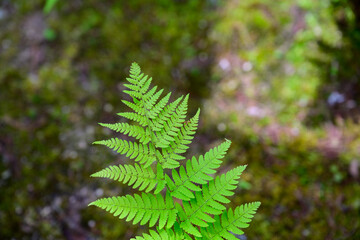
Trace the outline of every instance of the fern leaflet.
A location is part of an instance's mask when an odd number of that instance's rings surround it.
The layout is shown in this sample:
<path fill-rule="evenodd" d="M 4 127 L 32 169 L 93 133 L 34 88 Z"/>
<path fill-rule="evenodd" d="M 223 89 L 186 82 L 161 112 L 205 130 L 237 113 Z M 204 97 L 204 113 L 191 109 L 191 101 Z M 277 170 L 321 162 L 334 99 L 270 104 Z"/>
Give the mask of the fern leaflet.
<path fill-rule="evenodd" d="M 191 227 L 190 225 L 195 225 L 201 227 L 208 227 L 208 223 L 214 222 L 214 219 L 207 214 L 217 215 L 221 214 L 226 208 L 221 204 L 230 202 L 226 197 L 232 196 L 234 194 L 232 190 L 236 189 L 236 185 L 241 174 L 245 170 L 246 166 L 240 166 L 232 170 L 215 178 L 215 180 L 211 181 L 207 184 L 202 185 L 202 193 L 198 192 L 196 193 L 195 198 L 188 201 L 183 201 L 183 213 L 180 217 L 182 222 L 180 226 L 187 232 L 197 236 L 201 235 L 200 232 L 196 231 L 194 226 Z M 180 212 L 182 211 L 179 207 L 178 210 Z"/>
<path fill-rule="evenodd" d="M 176 221 L 177 211 L 174 206 L 174 204 L 169 194 L 166 195 L 166 202 L 161 194 L 142 193 L 141 197 L 137 194 L 133 195 L 135 196 L 128 195 L 121 197 L 112 197 L 99 199 L 89 204 L 97 206 L 111 213 L 115 216 L 119 216 L 120 219 L 126 218 L 126 221 L 133 221 L 133 224 L 141 223 L 139 224 L 142 225 L 149 223 L 149 227 L 153 226 L 158 222 L 160 230 L 166 225 L 167 228 L 171 228 Z"/>
<path fill-rule="evenodd" d="M 247 228 L 257 210 L 261 204 L 260 202 L 255 202 L 246 204 L 237 207 L 234 212 L 231 208 L 227 211 L 226 211 L 221 215 L 215 216 L 215 221 L 212 228 L 201 228 L 201 233 L 204 238 L 209 239 L 218 239 L 220 240 L 225 239 L 236 240 L 237 238 L 232 234 L 230 232 L 240 235 L 244 233 L 241 229 Z"/>
<path fill-rule="evenodd" d="M 172 193 L 172 197 L 173 196 L 180 199 L 189 201 L 190 199 L 195 197 L 191 191 L 201 191 L 201 189 L 194 184 L 206 184 L 208 181 L 214 179 L 207 174 L 212 174 L 216 172 L 215 170 L 219 167 L 222 162 L 221 160 L 225 155 L 231 144 L 231 141 L 227 140 L 225 142 L 218 146 L 210 150 L 204 155 L 199 156 L 198 160 L 194 157 L 186 162 L 186 170 L 182 165 L 180 168 L 180 174 L 178 174 L 176 170 L 172 171 L 173 180 L 171 180 L 169 176 L 165 176 L 169 189 Z"/>
<path fill-rule="evenodd" d="M 150 144 L 149 146 L 145 144 L 139 144 L 135 142 L 128 141 L 116 138 L 110 138 L 112 139 L 97 141 L 92 144 L 97 144 L 104 145 L 117 152 L 125 155 L 131 159 L 135 159 L 135 161 L 139 162 L 144 165 L 145 168 L 149 166 L 156 160 L 154 155 L 155 153 L 155 149 Z"/>
<path fill-rule="evenodd" d="M 186 145 L 190 144 L 197 127 L 199 116 L 200 111 L 199 109 L 193 118 L 192 118 L 187 122 L 183 123 L 183 125 L 179 131 L 178 130 L 178 135 L 174 137 L 174 141 L 171 142 L 169 147 L 167 148 L 162 149 L 162 155 L 166 164 L 167 168 L 175 168 L 181 165 L 177 162 L 186 158 L 179 154 L 185 153 L 188 148 Z"/>
<path fill-rule="evenodd" d="M 124 164 L 126 165 L 111 166 L 102 170 L 91 175 L 91 177 L 99 177 L 106 178 L 121 182 L 128 185 L 133 187 L 134 189 L 139 188 L 139 191 L 149 192 L 156 187 L 154 194 L 159 193 L 165 186 L 165 180 L 163 180 L 164 176 L 163 175 L 163 171 L 158 167 L 157 176 L 154 172 L 151 167 L 143 168 L 136 164 L 134 166 Z"/>
<path fill-rule="evenodd" d="M 158 229 L 157 232 L 152 230 L 149 231 L 149 234 L 144 233 L 142 237 L 138 236 L 130 240 L 192 240 L 192 238 L 186 233 L 182 231 L 178 223 L 176 221 L 173 227 L 174 229 Z"/>
<path fill-rule="evenodd" d="M 146 144 L 150 141 L 150 137 L 148 136 L 143 128 L 139 126 L 133 125 L 131 125 L 127 123 L 117 123 L 113 124 L 103 123 L 99 123 L 100 126 L 106 127 L 114 131 L 122 133 L 135 138 L 141 143 Z"/>

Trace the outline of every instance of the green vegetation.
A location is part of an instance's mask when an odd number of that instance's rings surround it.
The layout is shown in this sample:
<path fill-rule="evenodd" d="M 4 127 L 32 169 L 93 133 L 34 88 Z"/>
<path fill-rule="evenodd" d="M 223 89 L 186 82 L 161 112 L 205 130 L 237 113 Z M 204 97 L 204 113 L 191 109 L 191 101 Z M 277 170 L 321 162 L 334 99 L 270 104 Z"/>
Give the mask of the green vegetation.
<path fill-rule="evenodd" d="M 232 144 L 222 166 L 237 166 L 245 163 L 251 166 L 243 174 L 232 199 L 233 203 L 262 201 L 261 211 L 254 216 L 255 225 L 246 234 L 247 239 L 358 239 L 360 224 L 360 184 L 359 65 L 359 9 L 357 0 L 328 0 L 320 1 L 298 0 L 273 1 L 265 0 L 219 1 L 161 0 L 156 2 L 143 0 L 125 1 L 99 1 L 5 0 L 0 3 L 0 184 L 1 195 L 0 208 L 0 239 L 129 239 L 149 231 L 146 227 L 120 221 L 109 214 L 87 206 L 91 201 L 106 196 L 120 196 L 137 193 L 111 181 L 89 181 L 90 174 L 111 164 L 114 158 L 113 153 L 88 144 L 101 137 L 114 138 L 118 136 L 110 129 L 93 127 L 94 122 L 117 122 L 112 112 L 126 110 L 117 99 L 126 99 L 121 81 L 127 73 L 129 64 L 136 59 L 149 75 L 156 76 L 159 87 L 174 92 L 174 99 L 189 92 L 191 96 L 188 106 L 189 115 L 194 116 L 198 108 L 202 109 L 198 132 L 185 158 L 221 145 L 216 139 L 231 138 Z M 220 174 L 228 169 L 220 167 Z M 229 203 L 229 209 L 237 207 Z"/>
<path fill-rule="evenodd" d="M 240 176 L 247 166 L 237 167 L 217 177 L 212 176 L 220 166 L 223 158 L 232 143 L 228 140 L 197 158 L 193 157 L 180 166 L 180 161 L 185 159 L 183 155 L 192 141 L 198 125 L 200 110 L 189 120 L 185 122 L 188 105 L 188 95 L 179 97 L 175 101 L 168 103 L 171 93 L 160 99 L 163 89 L 157 91 L 157 86 L 150 88 L 152 79 L 142 73 L 139 65 L 133 63 L 130 70 L 130 76 L 124 85 L 128 90 L 123 91 L 132 98 L 132 102 L 124 100 L 122 102 L 134 111 L 117 114 L 138 124 L 136 125 L 124 123 L 104 124 L 100 125 L 135 138 L 138 142 L 129 141 L 115 138 L 93 142 L 108 147 L 140 163 L 134 165 L 124 164 L 117 166 L 111 166 L 91 175 L 93 177 L 102 177 L 119 181 L 145 192 L 141 196 L 137 194 L 99 199 L 89 204 L 102 208 L 120 218 L 143 225 L 148 223 L 150 228 L 157 224 L 157 230 L 136 239 L 193 239 L 189 234 L 201 239 L 237 239 L 230 231 L 237 234 L 243 234 L 242 229 L 248 227 L 251 219 L 260 205 L 260 201 L 239 206 L 235 210 L 227 209 L 223 204 L 230 202 L 227 197 L 233 196 Z M 172 169 L 170 176 L 163 171 L 167 169 Z M 156 164 L 156 173 L 151 167 Z M 165 188 L 165 199 L 161 193 Z"/>

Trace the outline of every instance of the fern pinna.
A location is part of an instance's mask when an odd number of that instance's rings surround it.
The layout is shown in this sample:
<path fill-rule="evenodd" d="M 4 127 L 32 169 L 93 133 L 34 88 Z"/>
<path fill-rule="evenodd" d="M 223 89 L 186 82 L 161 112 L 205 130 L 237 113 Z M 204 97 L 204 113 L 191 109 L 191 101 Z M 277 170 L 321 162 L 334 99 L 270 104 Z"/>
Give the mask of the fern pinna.
<path fill-rule="evenodd" d="M 227 140 L 202 155 L 186 160 L 181 166 L 180 162 L 186 158 L 183 156 L 192 140 L 198 125 L 200 110 L 191 118 L 186 121 L 186 117 L 188 105 L 188 95 L 179 97 L 174 101 L 169 103 L 171 92 L 161 98 L 163 90 L 158 90 L 156 86 L 150 87 L 152 79 L 142 73 L 138 64 L 133 63 L 130 70 L 130 76 L 127 80 L 125 93 L 131 96 L 132 101 L 121 101 L 133 111 L 117 114 L 127 119 L 132 123 L 99 123 L 104 127 L 134 138 L 138 141 L 130 141 L 117 138 L 113 138 L 94 142 L 108 147 L 129 158 L 134 159 L 136 163 L 111 166 L 93 174 L 92 177 L 99 177 L 111 179 L 128 185 L 144 193 L 99 199 L 89 204 L 102 208 L 116 216 L 127 221 L 142 225 L 148 224 L 150 228 L 157 226 L 147 234 L 133 238 L 138 240 L 165 239 L 237 239 L 233 234 L 243 234 L 242 229 L 248 227 L 253 216 L 260 205 L 260 201 L 242 205 L 234 209 L 226 208 L 225 204 L 230 202 L 228 198 L 233 195 L 240 177 L 246 166 L 239 166 L 219 176 L 213 177 L 222 162 L 222 160 L 230 146 L 231 141 Z"/>

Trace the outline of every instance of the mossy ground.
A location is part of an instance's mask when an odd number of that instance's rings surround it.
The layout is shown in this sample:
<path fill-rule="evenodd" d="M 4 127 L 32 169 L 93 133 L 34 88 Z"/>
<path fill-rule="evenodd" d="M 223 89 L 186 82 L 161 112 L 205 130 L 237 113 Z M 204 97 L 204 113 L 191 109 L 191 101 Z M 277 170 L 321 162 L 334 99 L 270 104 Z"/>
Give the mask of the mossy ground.
<path fill-rule="evenodd" d="M 190 91 L 190 107 L 193 112 L 202 107 L 200 130 L 190 151 L 190 155 L 208 149 L 215 141 L 225 137 L 232 140 L 233 145 L 225 163 L 230 165 L 249 164 L 233 203 L 238 204 L 251 201 L 261 201 L 262 205 L 251 226 L 246 232 L 248 239 L 356 239 L 360 237 L 360 197 L 359 172 L 360 126 L 356 123 L 359 95 L 357 66 L 360 60 L 355 57 L 358 50 L 357 20 L 360 13 L 353 9 L 350 1 L 314 1 L 303 0 L 275 2 L 255 0 L 233 1 L 139 1 L 58 1 L 49 14 L 43 11 L 45 1 L 6 1 L 0 2 L 0 180 L 1 198 L 0 205 L 1 239 L 127 239 L 146 229 L 124 223 L 103 212 L 85 206 L 99 196 L 121 195 L 133 190 L 105 181 L 92 181 L 88 175 L 114 162 L 117 157 L 110 152 L 90 145 L 94 140 L 113 134 L 98 127 L 95 123 L 117 121 L 113 114 L 125 110 L 120 101 L 122 84 L 131 62 L 137 61 L 146 73 L 154 77 L 155 83 L 179 95 Z M 342 95 L 345 99 L 332 105 L 327 104 L 328 97 L 335 91 Z M 343 18 L 348 25 L 340 25 Z"/>

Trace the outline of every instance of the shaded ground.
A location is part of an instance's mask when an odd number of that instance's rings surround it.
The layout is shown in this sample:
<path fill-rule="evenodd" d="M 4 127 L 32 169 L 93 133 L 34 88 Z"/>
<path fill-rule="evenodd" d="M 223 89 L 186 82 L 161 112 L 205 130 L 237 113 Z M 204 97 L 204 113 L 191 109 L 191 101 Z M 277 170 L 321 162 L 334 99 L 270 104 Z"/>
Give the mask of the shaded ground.
<path fill-rule="evenodd" d="M 345 84 L 332 85 L 317 78 L 321 71 L 330 71 L 325 65 L 324 69 L 318 69 L 316 64 L 306 64 L 306 58 L 321 57 L 322 45 L 313 45 L 311 38 L 318 39 L 312 34 L 315 29 L 321 30 L 326 19 L 319 20 L 312 25 L 309 21 L 319 5 L 313 4 L 311 9 L 288 2 L 282 5 L 272 4 L 240 3 L 236 1 L 229 1 L 229 8 L 223 8 L 223 15 L 230 19 L 219 20 L 216 24 L 223 28 L 214 28 L 217 35 L 224 29 L 222 24 L 231 22 L 228 31 L 230 40 L 239 35 L 239 44 L 219 46 L 214 72 L 220 76 L 221 80 L 213 85 L 211 96 L 204 106 L 206 128 L 218 130 L 215 136 L 221 135 L 234 141 L 233 157 L 237 163 L 245 163 L 249 165 L 244 181 L 244 190 L 239 195 L 239 202 L 255 201 L 257 195 L 266 200 L 262 206 L 263 212 L 257 215 L 258 226 L 248 233 L 249 239 L 355 239 L 360 236 L 359 207 L 359 162 L 358 158 L 360 149 L 359 134 L 359 126 L 351 120 L 345 120 L 330 107 L 324 110 L 324 97 L 315 93 L 325 87 L 346 91 Z M 256 22 L 256 13 L 250 16 L 245 13 L 250 9 L 255 9 L 260 12 L 264 13 L 263 17 L 271 21 L 270 26 L 260 28 L 255 32 L 251 22 Z M 310 128 L 305 124 L 309 111 L 313 113 L 314 106 L 322 111 L 316 113 L 331 112 L 322 116 L 322 120 L 316 127 Z M 279 55 L 266 58 L 266 62 L 259 61 L 258 54 L 275 54 Z M 350 113 L 346 102 L 353 101 L 357 110 L 357 102 L 351 99 L 344 99 L 343 110 Z M 244 34 L 236 34 L 236 31 L 249 33 L 249 39 L 244 38 Z M 306 46 L 306 50 L 299 51 L 299 45 Z M 290 10 L 291 18 L 286 14 L 285 9 Z M 275 35 L 264 31 L 270 29 L 274 31 Z M 246 20 L 240 23 L 235 21 L 237 18 Z M 352 117 L 356 118 L 356 111 L 352 111 Z M 323 41 L 330 41 L 323 34 Z M 344 68 L 347 64 L 341 64 L 339 68 Z M 352 78 L 358 78 L 354 71 Z M 331 99 L 331 92 L 326 95 Z M 283 26 L 278 25 L 282 19 Z M 353 92 L 359 91 L 354 87 Z"/>

